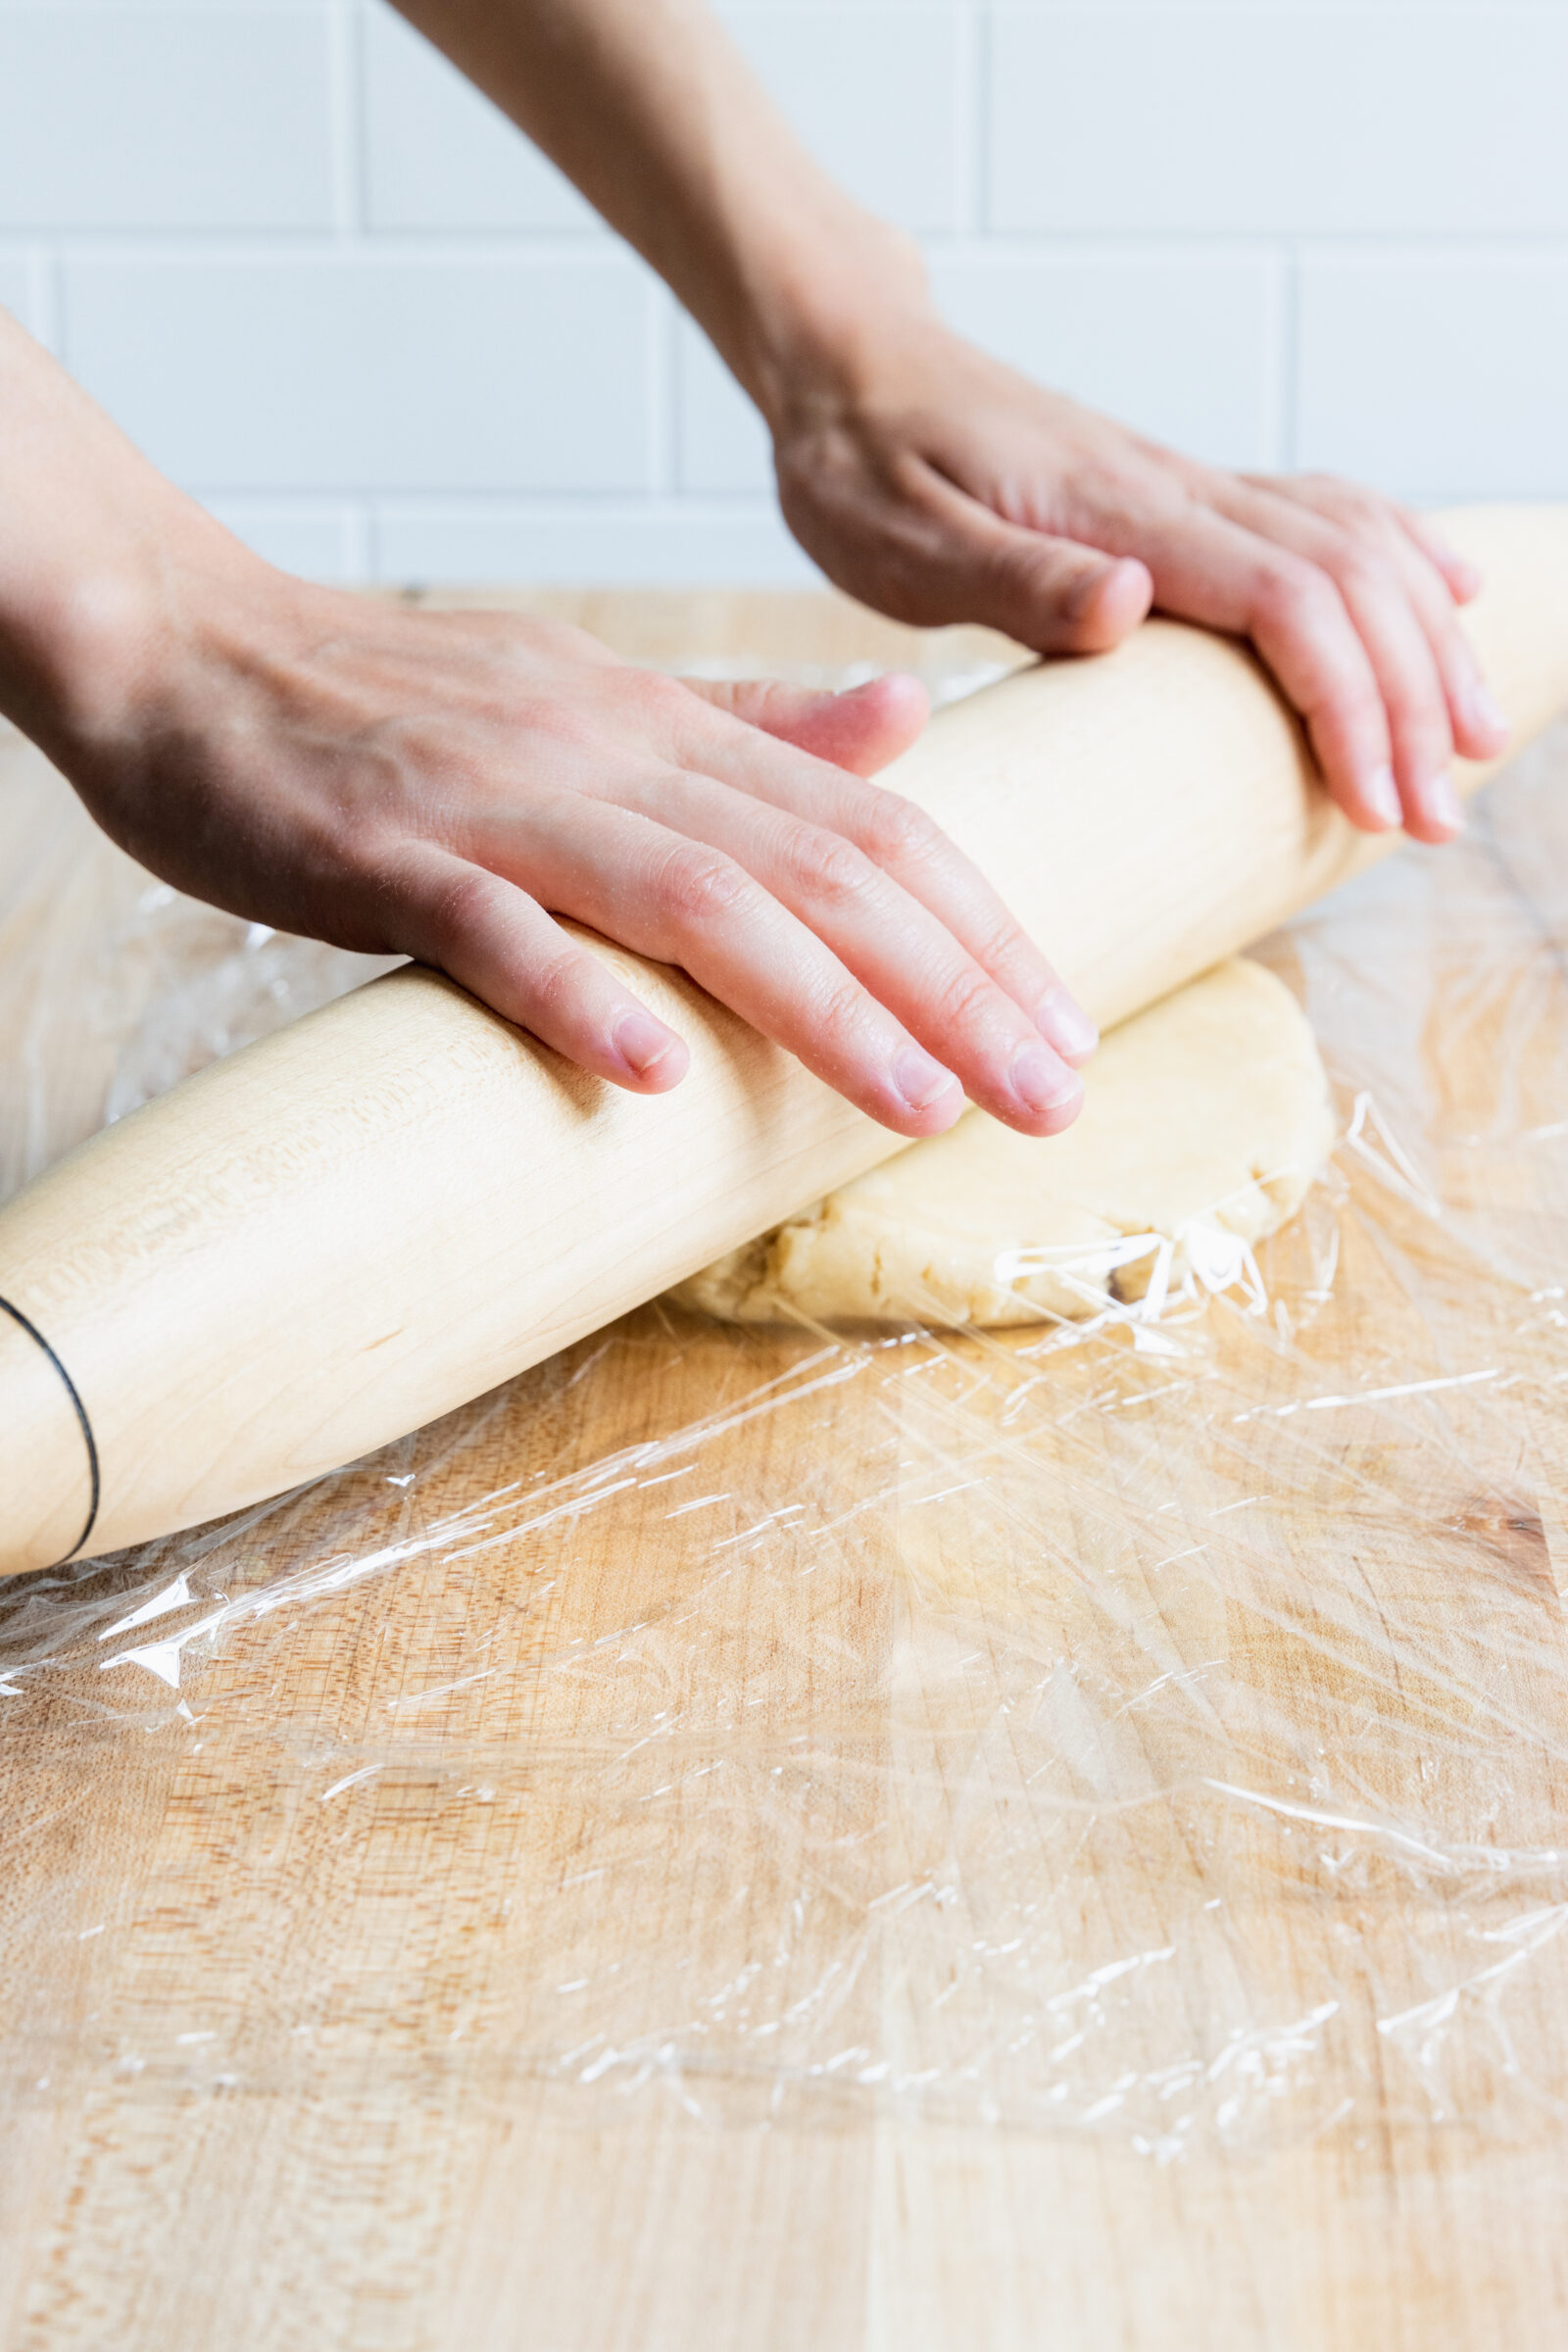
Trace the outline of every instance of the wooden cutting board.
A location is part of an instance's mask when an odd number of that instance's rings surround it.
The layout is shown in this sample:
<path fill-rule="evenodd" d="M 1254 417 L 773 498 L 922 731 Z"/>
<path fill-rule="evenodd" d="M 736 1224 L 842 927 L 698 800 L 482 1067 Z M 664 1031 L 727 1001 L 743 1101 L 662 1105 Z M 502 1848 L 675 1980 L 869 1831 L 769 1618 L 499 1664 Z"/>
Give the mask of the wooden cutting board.
<path fill-rule="evenodd" d="M 414 1441 L 221 1530 L 0 1591 L 0 2346 L 382 2352 L 916 2352 L 960 2346 L 1398 2352 L 1557 2339 L 1568 2303 L 1561 2213 L 1568 2188 L 1568 744 L 1559 737 L 1500 784 L 1461 852 L 1400 859 L 1265 949 L 1318 1019 L 1349 1133 L 1329 1181 L 1241 1292 L 1077 1341 L 723 1333 L 657 1304 Z M 264 938 L 159 893 L 96 837 L 35 755 L 0 744 L 0 1180 L 13 1185 L 115 1107 L 353 977 L 353 960 Z M 832 598 L 525 599 L 592 625 L 639 657 L 835 675 L 856 661 L 915 662 L 935 678 L 1010 657 L 975 632 L 917 640 Z"/>

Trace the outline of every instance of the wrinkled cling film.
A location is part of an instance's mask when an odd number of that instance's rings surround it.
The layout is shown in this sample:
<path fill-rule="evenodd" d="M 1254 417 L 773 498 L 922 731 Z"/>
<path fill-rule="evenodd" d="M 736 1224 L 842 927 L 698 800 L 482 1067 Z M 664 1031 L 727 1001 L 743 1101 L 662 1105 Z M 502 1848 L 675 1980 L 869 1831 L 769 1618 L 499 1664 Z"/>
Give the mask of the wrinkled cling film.
<path fill-rule="evenodd" d="M 1156 2158 L 1457 2120 L 1519 2139 L 1567 2111 L 1568 1580 L 1568 736 L 1558 733 L 1496 784 L 1458 849 L 1404 853 L 1259 949 L 1304 1000 L 1332 1074 L 1343 1140 L 1298 1220 L 1254 1252 L 1188 1250 L 1189 1275 L 1082 1323 L 987 1334 L 719 1329 L 659 1302 L 369 1460 L 210 1529 L 0 1587 L 0 1736 L 14 1856 L 1 1923 L 7 2084 L 24 2098 L 134 2078 L 144 2097 L 221 2085 L 318 2090 L 366 2068 L 496 2100 L 545 2080 L 587 2121 L 662 2096 L 737 2127 L 890 2110 L 1012 2129 L 1107 2132 Z M 9 869 L 0 931 L 11 1186 L 106 1116 L 361 976 L 359 960 L 256 932 L 119 872 L 81 970 L 38 917 L 85 854 L 66 817 Z M 137 1971 L 150 1920 L 188 1995 L 189 2024 L 151 2014 Z M 148 1824 L 134 1868 L 95 1823 Z M 405 2031 L 413 1984 L 435 2005 Z"/>

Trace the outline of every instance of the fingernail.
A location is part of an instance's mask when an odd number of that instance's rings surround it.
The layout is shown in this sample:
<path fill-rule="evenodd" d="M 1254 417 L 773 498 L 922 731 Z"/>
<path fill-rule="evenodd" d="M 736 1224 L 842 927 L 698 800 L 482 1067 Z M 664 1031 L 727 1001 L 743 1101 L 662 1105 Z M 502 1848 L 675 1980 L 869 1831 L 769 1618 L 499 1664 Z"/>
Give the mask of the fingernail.
<path fill-rule="evenodd" d="M 1451 776 L 1446 773 L 1432 780 L 1419 797 L 1430 820 L 1455 833 L 1463 830 L 1465 825 L 1464 811 Z"/>
<path fill-rule="evenodd" d="M 1384 764 L 1365 780 L 1362 797 L 1369 810 L 1386 826 L 1398 826 L 1402 821 L 1403 811 L 1396 779 L 1392 767 Z"/>
<path fill-rule="evenodd" d="M 674 1034 L 653 1016 L 639 1009 L 623 1013 L 615 1023 L 612 1035 L 612 1043 L 619 1057 L 639 1076 L 648 1074 L 679 1042 Z"/>
<path fill-rule="evenodd" d="M 1468 713 L 1472 722 L 1483 734 L 1500 740 L 1505 739 L 1510 732 L 1509 722 L 1492 691 L 1483 681 L 1476 681 L 1470 688 L 1467 698 Z"/>
<path fill-rule="evenodd" d="M 1009 1089 L 1023 1109 L 1032 1115 L 1054 1112 L 1076 1101 L 1081 1093 L 1081 1083 L 1045 1045 L 1025 1044 L 1014 1054 L 1007 1072 Z"/>
<path fill-rule="evenodd" d="M 1098 1026 L 1065 988 L 1057 984 L 1049 989 L 1036 1011 L 1036 1025 L 1064 1057 L 1070 1059 L 1092 1055 L 1101 1039 Z"/>
<path fill-rule="evenodd" d="M 924 1110 L 937 1101 L 955 1085 L 953 1074 L 915 1045 L 906 1045 L 897 1054 L 892 1069 L 894 1083 L 907 1104 L 914 1110 Z"/>

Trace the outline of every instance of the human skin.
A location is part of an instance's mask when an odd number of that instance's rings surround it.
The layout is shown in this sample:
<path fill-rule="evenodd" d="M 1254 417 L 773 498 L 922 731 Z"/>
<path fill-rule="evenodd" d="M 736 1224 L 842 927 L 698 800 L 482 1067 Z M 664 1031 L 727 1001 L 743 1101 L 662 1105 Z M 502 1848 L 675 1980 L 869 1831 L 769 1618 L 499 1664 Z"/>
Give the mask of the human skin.
<path fill-rule="evenodd" d="M 1075 1116 L 1094 1031 L 982 877 L 914 809 L 868 780 L 919 730 L 925 704 L 913 680 L 887 679 L 847 698 L 684 684 L 629 668 L 580 633 L 504 615 L 414 613 L 292 580 L 248 554 L 144 463 L 51 361 L 0 314 L 0 705 L 46 749 L 115 839 L 178 887 L 275 926 L 433 962 L 574 1062 L 642 1092 L 678 1083 L 686 1049 L 553 919 L 569 915 L 641 952 L 676 963 L 885 1124 L 909 1137 L 940 1132 L 970 1098 L 1025 1133 L 1053 1133 Z M 1505 736 L 1457 623 L 1455 606 L 1479 584 L 1420 521 L 1370 493 L 1320 480 L 1260 482 L 1198 466 L 1017 376 L 954 336 L 930 310 L 914 249 L 845 197 L 804 154 L 711 19 L 688 0 L 408 0 L 404 12 L 496 98 L 669 281 L 768 420 L 790 526 L 832 578 L 872 606 L 913 621 L 985 620 L 1045 653 L 1100 651 L 1160 608 L 1251 638 L 1307 724 L 1330 789 L 1355 822 L 1440 842 L 1460 827 L 1451 758 L 1494 756 Z"/>
<path fill-rule="evenodd" d="M 0 313 L 0 705 L 67 773 L 97 819 L 135 858 L 179 887 L 251 918 L 367 952 L 404 952 L 441 968 L 572 1061 L 632 1090 L 662 1092 L 684 1074 L 686 1047 L 554 918 L 564 914 L 691 975 L 884 1124 L 908 1137 L 940 1132 L 971 1098 L 1025 1133 L 1048 1134 L 1075 1116 L 1082 1089 L 1070 1063 L 1091 1052 L 1096 1033 L 979 873 L 910 803 L 865 780 L 920 730 L 926 698 L 914 679 L 891 677 L 840 698 L 769 684 L 693 685 L 629 666 L 579 630 L 489 612 L 429 614 L 303 584 L 262 564 L 158 474 L 45 354 Z"/>
<path fill-rule="evenodd" d="M 1480 581 L 1420 518 L 1370 491 L 1320 476 L 1264 479 L 1197 465 L 1018 375 L 947 330 L 929 303 L 916 248 L 850 201 L 813 164 L 765 101 L 736 51 L 697 0 L 398 0 L 403 12 L 497 100 L 662 275 L 709 335 L 770 427 L 784 514 L 801 542 L 840 586 L 895 617 L 924 623 L 986 621 L 1045 654 L 1102 651 L 1134 628 L 1152 607 L 1250 639 L 1306 723 L 1331 791 L 1356 824 L 1441 842 L 1462 827 L 1451 759 L 1495 757 L 1507 733 L 1455 617 Z"/>

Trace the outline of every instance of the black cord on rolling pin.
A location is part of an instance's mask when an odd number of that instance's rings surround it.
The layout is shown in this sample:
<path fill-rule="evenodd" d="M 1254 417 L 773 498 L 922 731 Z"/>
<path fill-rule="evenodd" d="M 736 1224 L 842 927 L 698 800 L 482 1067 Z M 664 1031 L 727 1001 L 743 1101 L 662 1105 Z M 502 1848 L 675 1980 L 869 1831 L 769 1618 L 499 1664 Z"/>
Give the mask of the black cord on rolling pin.
<path fill-rule="evenodd" d="M 100 1507 L 101 1485 L 99 1457 L 91 1425 L 81 1398 L 65 1365 L 50 1343 L 25 1314 L 0 1296 L 0 1310 L 30 1336 L 56 1370 L 67 1392 L 80 1427 L 86 1448 L 90 1477 L 90 1498 L 86 1520 L 75 1543 L 55 1566 L 63 1566 L 82 1551 L 93 1530 Z"/>

